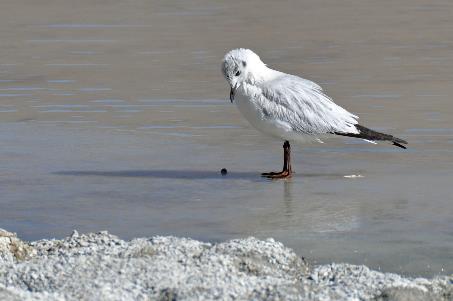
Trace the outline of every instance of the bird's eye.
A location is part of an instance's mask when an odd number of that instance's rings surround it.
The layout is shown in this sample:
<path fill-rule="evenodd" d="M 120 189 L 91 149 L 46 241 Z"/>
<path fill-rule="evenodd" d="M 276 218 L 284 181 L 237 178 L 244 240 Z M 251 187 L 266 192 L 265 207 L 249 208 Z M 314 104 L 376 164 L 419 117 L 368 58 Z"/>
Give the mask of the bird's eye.
<path fill-rule="evenodd" d="M 239 76 L 241 73 L 242 72 L 238 71 L 235 73 L 235 76 Z"/>

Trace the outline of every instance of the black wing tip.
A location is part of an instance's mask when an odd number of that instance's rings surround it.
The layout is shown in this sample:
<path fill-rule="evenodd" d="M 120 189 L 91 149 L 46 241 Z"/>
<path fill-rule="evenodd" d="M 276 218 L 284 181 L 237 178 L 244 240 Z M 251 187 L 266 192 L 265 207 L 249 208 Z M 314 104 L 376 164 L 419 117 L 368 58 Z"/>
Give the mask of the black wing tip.
<path fill-rule="evenodd" d="M 407 149 L 407 146 L 403 145 L 404 144 L 408 145 L 408 142 L 402 139 L 394 137 L 394 139 L 392 141 L 393 145 L 394 145 L 403 149 Z"/>
<path fill-rule="evenodd" d="M 394 136 L 392 142 L 395 142 L 403 144 L 407 144 L 409 143 L 405 140 L 395 137 Z"/>
<path fill-rule="evenodd" d="M 402 139 L 395 137 L 391 135 L 378 132 L 365 127 L 361 125 L 357 124 L 355 126 L 359 133 L 354 133 L 332 132 L 337 135 L 345 136 L 350 137 L 359 138 L 372 141 L 388 141 L 392 143 L 394 145 L 398 147 L 403 149 L 407 149 L 407 148 L 404 144 L 408 145 L 408 142 Z"/>
<path fill-rule="evenodd" d="M 407 149 L 407 147 L 399 143 L 400 142 L 393 141 L 393 145 L 394 145 L 403 149 Z M 401 142 L 407 144 L 407 142 L 403 140 L 405 142 Z"/>
<path fill-rule="evenodd" d="M 403 149 L 407 149 L 406 144 L 407 146 L 408 142 L 402 139 L 395 137 L 391 135 L 378 132 L 365 127 L 361 125 L 357 124 L 356 127 L 359 131 L 361 135 L 371 137 L 368 139 L 373 140 L 390 141 L 394 145 L 398 147 Z"/>

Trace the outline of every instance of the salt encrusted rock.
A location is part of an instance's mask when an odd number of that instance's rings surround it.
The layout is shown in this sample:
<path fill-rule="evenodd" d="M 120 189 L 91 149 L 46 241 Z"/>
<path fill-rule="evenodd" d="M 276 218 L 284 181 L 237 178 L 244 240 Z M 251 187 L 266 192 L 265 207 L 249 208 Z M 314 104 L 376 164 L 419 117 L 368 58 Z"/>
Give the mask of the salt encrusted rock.
<path fill-rule="evenodd" d="M 19 261 L 28 259 L 34 256 L 36 252 L 28 243 L 24 242 L 17 238 L 16 234 L 7 231 L 3 229 L 0 229 L 0 263 L 11 263 L 15 261 Z"/>
<path fill-rule="evenodd" d="M 453 277 L 438 277 L 430 280 L 405 278 L 395 274 L 387 274 L 371 270 L 367 267 L 344 264 L 334 264 L 311 267 L 295 253 L 272 239 L 260 240 L 255 238 L 237 239 L 217 244 L 206 243 L 186 238 L 166 237 L 140 238 L 127 242 L 105 232 L 79 234 L 75 231 L 71 236 L 61 240 L 42 240 L 23 245 L 22 250 L 37 250 L 32 260 L 19 261 L 11 250 L 11 244 L 17 245 L 19 241 L 14 234 L 2 230 L 0 250 L 7 254 L 8 259 L 0 263 L 0 300 L 200 300 L 397 300 L 452 300 L 453 290 Z"/>
<path fill-rule="evenodd" d="M 306 281 L 307 291 L 314 293 L 321 299 L 326 300 L 392 300 L 396 301 L 411 300 L 453 300 L 453 275 L 450 277 L 438 277 L 431 280 L 420 278 L 405 278 L 399 275 L 390 273 L 383 273 L 371 270 L 367 267 L 347 264 L 332 264 L 319 266 L 314 269 L 310 276 L 311 283 Z"/>
<path fill-rule="evenodd" d="M 11 232 L 9 232 L 5 230 L 0 228 L 0 237 L 16 237 L 16 234 Z"/>

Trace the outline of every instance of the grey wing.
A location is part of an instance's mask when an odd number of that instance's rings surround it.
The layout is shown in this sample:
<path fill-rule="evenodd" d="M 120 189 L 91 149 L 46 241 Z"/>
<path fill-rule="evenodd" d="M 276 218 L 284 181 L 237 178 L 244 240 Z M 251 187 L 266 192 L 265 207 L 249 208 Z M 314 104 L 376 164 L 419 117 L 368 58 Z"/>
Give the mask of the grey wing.
<path fill-rule="evenodd" d="M 346 133 L 359 133 L 355 127 L 358 117 L 335 104 L 332 99 L 325 95 L 319 85 L 312 82 L 296 76 L 284 75 L 265 84 L 261 87 L 262 93 L 259 100 L 260 104 L 263 109 L 263 118 L 271 118 L 291 130 L 312 135 L 337 132 Z"/>
<path fill-rule="evenodd" d="M 314 82 L 310 80 L 294 76 L 294 77 L 295 77 L 303 82 L 306 86 L 316 90 L 323 91 L 323 88 L 321 86 Z M 288 76 L 293 77 L 293 76 L 287 75 L 285 76 Z"/>

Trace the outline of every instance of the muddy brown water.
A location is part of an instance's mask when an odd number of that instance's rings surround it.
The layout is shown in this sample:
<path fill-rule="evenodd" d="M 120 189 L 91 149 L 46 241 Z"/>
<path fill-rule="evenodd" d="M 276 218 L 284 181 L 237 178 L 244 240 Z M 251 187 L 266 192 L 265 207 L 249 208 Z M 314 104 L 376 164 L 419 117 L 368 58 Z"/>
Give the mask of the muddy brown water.
<path fill-rule="evenodd" d="M 246 3 L 214 1 L 69 1 L 3 1 L 0 11 L 0 227 L 16 232 L 25 239 L 64 237 L 75 228 L 81 231 L 108 230 L 125 238 L 166 234 L 216 241 L 245 236 L 274 237 L 315 263 L 344 262 L 363 264 L 385 271 L 427 276 L 453 273 L 453 17 L 453 2 L 412 0 L 386 1 L 250 1 Z M 362 123 L 375 129 L 392 133 L 409 141 L 409 149 L 405 151 L 384 144 L 372 145 L 345 138 L 330 140 L 326 144 L 293 145 L 295 177 L 289 181 L 268 181 L 260 178 L 258 173 L 281 168 L 281 142 L 267 138 L 251 128 L 228 99 L 229 90 L 220 72 L 220 62 L 225 52 L 234 47 L 250 47 L 271 67 L 308 78 L 321 84 L 337 103 L 360 116 Z M 220 168 L 228 168 L 228 176 L 220 176 Z"/>

